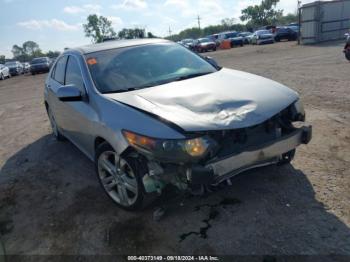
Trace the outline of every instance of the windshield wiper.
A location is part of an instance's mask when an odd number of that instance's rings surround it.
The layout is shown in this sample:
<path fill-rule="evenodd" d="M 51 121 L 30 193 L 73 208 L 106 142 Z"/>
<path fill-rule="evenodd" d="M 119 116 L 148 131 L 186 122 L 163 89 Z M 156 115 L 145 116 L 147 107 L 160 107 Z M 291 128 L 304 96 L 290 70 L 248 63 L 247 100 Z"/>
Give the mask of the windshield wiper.
<path fill-rule="evenodd" d="M 135 88 L 129 88 L 125 89 L 122 89 L 110 91 L 101 92 L 104 94 L 119 93 L 121 93 L 131 91 L 138 90 Z"/>
<path fill-rule="evenodd" d="M 197 77 L 205 75 L 212 73 L 213 72 L 203 72 L 205 73 L 201 72 L 203 73 L 195 73 L 187 75 L 177 77 L 172 80 L 175 81 L 179 81 L 188 79 Z"/>

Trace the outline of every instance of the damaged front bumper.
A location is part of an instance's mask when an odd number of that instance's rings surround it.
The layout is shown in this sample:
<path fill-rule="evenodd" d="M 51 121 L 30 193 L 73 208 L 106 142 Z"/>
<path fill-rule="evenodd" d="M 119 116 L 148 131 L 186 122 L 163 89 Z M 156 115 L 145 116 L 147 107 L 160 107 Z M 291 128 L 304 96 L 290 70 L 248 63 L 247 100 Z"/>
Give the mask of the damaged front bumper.
<path fill-rule="evenodd" d="M 312 134 L 312 126 L 304 126 L 295 130 L 289 134 L 279 138 L 271 142 L 258 146 L 247 148 L 243 152 L 220 159 L 211 160 L 204 165 L 203 166 L 197 165 L 187 168 L 186 173 L 187 180 L 191 184 L 210 184 L 215 185 L 232 177 L 244 171 L 258 167 L 278 163 L 280 160 L 282 155 L 294 149 L 301 144 L 306 144 L 311 140 Z"/>

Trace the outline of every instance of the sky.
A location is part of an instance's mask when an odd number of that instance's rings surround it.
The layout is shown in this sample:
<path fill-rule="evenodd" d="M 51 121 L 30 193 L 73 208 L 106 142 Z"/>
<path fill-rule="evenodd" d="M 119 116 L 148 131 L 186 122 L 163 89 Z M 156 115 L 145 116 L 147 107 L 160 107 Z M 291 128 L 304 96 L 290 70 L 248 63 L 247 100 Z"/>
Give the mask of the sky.
<path fill-rule="evenodd" d="M 0 0 L 0 55 L 12 57 L 11 49 L 14 44 L 20 45 L 27 40 L 31 40 L 37 42 L 43 51 L 54 50 L 61 51 L 66 47 L 73 47 L 88 44 L 92 41 L 84 35 L 82 24 L 86 22 L 86 16 L 94 13 L 105 16 L 112 21 L 114 30 L 117 32 L 123 28 L 141 27 L 160 37 L 169 35 L 169 26 L 173 34 L 187 28 L 197 26 L 197 16 L 201 16 L 201 26 L 219 24 L 223 18 L 237 18 L 238 23 L 241 10 L 252 4 L 258 4 L 262 0 L 98 0 Z M 281 0 L 276 8 L 283 9 L 285 14 L 296 12 L 297 0 Z M 302 3 L 307 3 L 313 0 L 302 0 Z"/>

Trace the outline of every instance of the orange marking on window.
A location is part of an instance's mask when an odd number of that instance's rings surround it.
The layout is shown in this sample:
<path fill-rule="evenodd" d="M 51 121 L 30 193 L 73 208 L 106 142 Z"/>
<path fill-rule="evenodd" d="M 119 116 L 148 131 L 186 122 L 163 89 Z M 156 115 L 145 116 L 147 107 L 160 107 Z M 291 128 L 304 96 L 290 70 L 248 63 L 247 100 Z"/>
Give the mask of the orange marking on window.
<path fill-rule="evenodd" d="M 89 58 L 87 61 L 87 62 L 89 65 L 93 65 L 97 64 L 97 60 L 94 58 Z"/>

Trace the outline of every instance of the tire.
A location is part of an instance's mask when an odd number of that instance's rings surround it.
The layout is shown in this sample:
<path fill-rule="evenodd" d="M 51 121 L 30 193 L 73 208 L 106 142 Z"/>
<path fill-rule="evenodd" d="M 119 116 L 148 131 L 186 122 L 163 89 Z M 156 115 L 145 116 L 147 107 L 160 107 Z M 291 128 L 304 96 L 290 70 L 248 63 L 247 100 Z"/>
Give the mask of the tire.
<path fill-rule="evenodd" d="M 3 74 L 1 72 L 0 76 L 0 80 L 4 80 L 5 78 Z"/>
<path fill-rule="evenodd" d="M 345 57 L 349 62 L 350 60 L 350 49 L 347 49 L 345 52 Z"/>
<path fill-rule="evenodd" d="M 33 72 L 30 74 L 35 75 L 35 73 Z"/>
<path fill-rule="evenodd" d="M 213 51 L 216 51 L 217 49 L 218 48 L 214 47 Z"/>
<path fill-rule="evenodd" d="M 146 195 L 142 180 L 142 178 L 147 172 L 138 159 L 133 157 L 127 156 L 122 158 L 118 156 L 114 149 L 106 142 L 104 142 L 97 147 L 95 159 L 95 167 L 97 176 L 100 184 L 109 198 L 119 207 L 125 210 L 132 211 L 144 209 Z"/>
<path fill-rule="evenodd" d="M 280 165 L 285 165 L 291 163 L 291 162 L 294 158 L 296 150 L 297 149 L 294 149 L 286 153 L 282 154 L 281 158 L 277 164 Z"/>
<path fill-rule="evenodd" d="M 65 138 L 60 132 L 57 124 L 55 120 L 55 118 L 49 106 L 47 109 L 48 116 L 50 121 L 50 124 L 52 129 L 52 133 L 57 141 L 64 141 L 65 139 Z"/>

